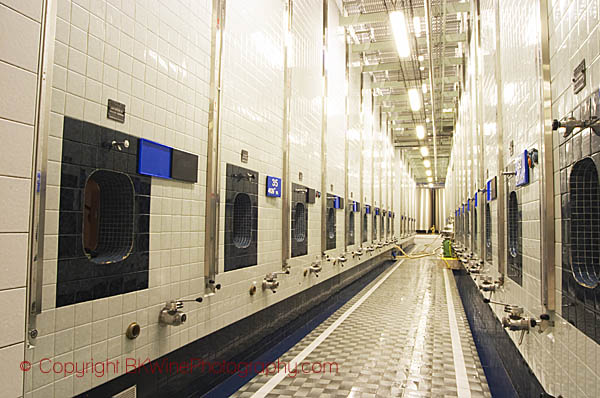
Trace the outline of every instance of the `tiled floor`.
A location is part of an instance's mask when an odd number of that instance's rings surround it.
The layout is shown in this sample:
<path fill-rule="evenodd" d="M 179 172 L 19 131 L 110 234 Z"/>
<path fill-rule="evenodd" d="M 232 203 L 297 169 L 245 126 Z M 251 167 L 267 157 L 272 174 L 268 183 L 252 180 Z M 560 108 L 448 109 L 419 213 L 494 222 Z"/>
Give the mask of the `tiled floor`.
<path fill-rule="evenodd" d="M 280 358 L 280 370 L 302 352 L 315 348 L 301 361 L 308 372 L 314 365 L 316 371 L 324 362 L 337 364 L 337 374 L 334 365 L 324 365 L 325 371 L 304 373 L 300 364 L 294 377 L 287 375 L 270 390 L 260 390 L 273 376 L 273 370 L 270 375 L 259 374 L 237 392 L 233 397 L 458 397 L 452 339 L 450 334 L 444 275 L 444 266 L 434 256 L 421 259 L 407 259 L 349 315 L 343 315 L 388 274 L 389 269 L 364 289 Z M 459 396 L 491 397 L 453 278 L 449 273 L 450 287 L 454 305 L 469 390 Z M 315 340 L 341 317 L 345 319 L 315 347 Z M 432 243 L 433 237 L 418 237 L 416 251 L 421 251 L 426 244 Z M 440 239 L 425 250 L 439 246 Z"/>

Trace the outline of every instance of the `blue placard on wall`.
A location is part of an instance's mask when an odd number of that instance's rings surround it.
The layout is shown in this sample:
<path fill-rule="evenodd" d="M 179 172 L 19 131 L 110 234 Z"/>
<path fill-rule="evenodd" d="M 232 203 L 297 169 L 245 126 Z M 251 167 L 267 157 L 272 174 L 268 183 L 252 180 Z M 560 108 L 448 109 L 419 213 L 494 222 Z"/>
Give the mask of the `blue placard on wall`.
<path fill-rule="evenodd" d="M 469 198 L 467 201 L 467 211 L 470 211 L 470 204 L 471 200 Z"/>
<path fill-rule="evenodd" d="M 340 197 L 338 196 L 334 196 L 333 201 L 333 206 L 335 209 L 339 209 L 341 208 L 341 204 Z"/>
<path fill-rule="evenodd" d="M 380 209 L 379 208 L 375 208 L 375 215 L 379 215 L 380 213 Z"/>
<path fill-rule="evenodd" d="M 138 158 L 138 172 L 141 174 L 170 179 L 171 177 L 172 153 L 172 148 L 144 139 L 139 139 Z"/>
<path fill-rule="evenodd" d="M 478 195 L 476 192 L 473 199 L 474 201 L 474 207 L 476 208 L 478 204 Z"/>
<path fill-rule="evenodd" d="M 369 205 L 365 205 L 365 212 L 366 214 L 370 214 L 371 212 L 371 206 Z"/>
<path fill-rule="evenodd" d="M 461 213 L 463 216 L 465 212 L 465 206 L 463 203 Z"/>
<path fill-rule="evenodd" d="M 281 197 L 281 179 L 276 177 L 268 176 L 267 175 L 266 192 L 266 196 L 269 197 Z"/>
<path fill-rule="evenodd" d="M 359 211 L 358 204 L 356 201 L 353 201 L 352 207 L 352 211 L 354 212 L 358 212 Z"/>
<path fill-rule="evenodd" d="M 524 149 L 524 152 L 520 155 L 518 160 L 516 162 L 515 173 L 516 171 L 516 186 L 520 186 L 525 185 L 529 183 L 529 176 L 528 151 Z"/>

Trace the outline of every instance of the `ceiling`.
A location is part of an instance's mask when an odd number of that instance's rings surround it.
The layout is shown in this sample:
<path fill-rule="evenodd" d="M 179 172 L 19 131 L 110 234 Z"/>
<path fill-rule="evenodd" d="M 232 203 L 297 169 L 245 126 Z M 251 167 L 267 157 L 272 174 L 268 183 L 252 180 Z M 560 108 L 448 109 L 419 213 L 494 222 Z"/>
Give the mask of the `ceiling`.
<path fill-rule="evenodd" d="M 341 21 L 350 33 L 351 52 L 358 55 L 365 77 L 371 78 L 375 104 L 380 105 L 389 116 L 395 146 L 404 150 L 411 168 L 418 183 L 428 183 L 428 178 L 420 150 L 421 146 L 428 146 L 433 182 L 438 183 L 444 182 L 449 161 L 464 60 L 463 55 L 464 43 L 467 39 L 465 14 L 471 9 L 468 2 L 453 0 L 343 0 L 342 4 L 347 14 Z M 400 10 L 405 14 L 411 46 L 410 58 L 399 58 L 390 25 L 388 12 Z M 409 88 L 417 88 L 422 95 L 423 106 L 420 111 L 413 112 L 410 107 L 407 94 Z M 418 140 L 415 131 L 417 125 L 426 126 L 426 138 Z M 416 38 L 413 20 L 417 16 L 421 18 L 421 36 Z M 426 2 L 429 10 L 430 34 L 426 17 Z M 431 96 L 430 72 L 433 76 L 433 96 Z M 427 84 L 427 93 L 422 92 L 422 84 Z M 431 58 L 432 64 L 431 70 L 428 62 Z"/>

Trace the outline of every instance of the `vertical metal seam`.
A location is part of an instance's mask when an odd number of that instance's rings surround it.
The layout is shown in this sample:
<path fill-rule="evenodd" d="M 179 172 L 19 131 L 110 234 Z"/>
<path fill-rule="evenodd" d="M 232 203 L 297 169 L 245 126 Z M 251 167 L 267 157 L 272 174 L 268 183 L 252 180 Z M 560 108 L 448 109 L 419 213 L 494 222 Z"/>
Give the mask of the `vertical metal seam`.
<path fill-rule="evenodd" d="M 321 141 L 321 228 L 321 255 L 326 251 L 327 230 L 326 232 L 327 208 L 327 194 L 328 190 L 327 183 L 327 102 L 328 87 L 327 74 L 327 48 L 328 4 L 328 0 L 323 0 L 323 11 L 322 54 L 322 82 L 323 86 L 322 99 L 322 118 Z"/>
<path fill-rule="evenodd" d="M 503 116 L 503 98 L 501 68 L 500 24 L 500 1 L 495 0 L 496 38 L 496 60 L 495 58 L 497 101 L 497 113 L 496 117 L 497 129 L 498 157 L 497 182 L 498 195 L 497 196 L 497 218 L 498 242 L 498 272 L 504 275 L 506 271 L 505 230 L 505 197 L 504 193 L 505 189 L 503 176 L 504 168 Z"/>
<path fill-rule="evenodd" d="M 282 149 L 283 149 L 282 160 L 282 263 L 282 269 L 287 269 L 290 252 L 291 227 L 290 226 L 290 166 L 289 151 L 290 117 L 291 85 L 291 70 L 288 65 L 288 53 L 290 50 L 290 44 L 288 40 L 292 33 L 293 0 L 286 0 L 286 18 L 287 26 L 284 27 L 285 31 L 283 68 L 284 72 L 284 92 L 283 115 Z"/>
<path fill-rule="evenodd" d="M 29 212 L 29 225 L 27 263 L 27 293 L 26 328 L 28 345 L 33 346 L 34 337 L 29 333 L 36 328 L 38 314 L 42 312 L 44 246 L 45 234 L 45 214 L 47 170 L 47 148 L 49 129 L 50 100 L 52 95 L 51 84 L 53 68 L 47 66 L 53 64 L 54 54 L 54 42 L 46 38 L 54 38 L 56 21 L 54 17 L 56 10 L 55 3 L 45 0 L 43 3 L 40 24 L 40 40 L 38 50 L 38 58 L 36 92 L 36 105 L 34 121 L 34 138 L 31 163 L 32 167 Z"/>
<path fill-rule="evenodd" d="M 360 218 L 360 238 L 359 247 L 362 247 L 364 240 L 364 224 L 363 226 L 366 201 L 366 197 L 364 197 L 364 185 L 363 181 L 364 173 L 364 114 L 363 88 L 364 82 L 363 66 L 361 64 L 360 69 L 359 98 L 360 116 L 360 147 L 359 170 L 359 187 L 361 207 Z"/>
<path fill-rule="evenodd" d="M 430 91 L 430 95 L 432 118 L 431 123 L 432 121 L 433 142 L 434 150 L 434 181 L 437 181 L 437 156 L 436 133 L 435 115 L 434 110 L 435 110 L 434 93 L 435 84 L 434 79 L 435 79 L 433 66 L 432 49 L 433 43 L 431 35 L 432 35 L 431 16 L 431 0 L 425 0 L 425 6 L 426 30 L 428 49 L 430 83 L 431 87 Z M 443 80 L 442 82 L 442 88 L 443 86 Z"/>
<path fill-rule="evenodd" d="M 226 0 L 213 0 L 212 14 L 211 41 L 210 85 L 209 98 L 207 154 L 205 220 L 205 245 L 204 266 L 205 286 L 209 288 L 209 280 L 213 279 L 218 271 L 219 232 L 220 182 L 219 164 L 220 160 L 220 115 L 221 95 L 222 47 Z"/>
<path fill-rule="evenodd" d="M 478 177 L 475 192 L 476 201 L 478 206 L 483 206 L 483 201 L 479 199 L 481 186 L 482 188 L 484 184 L 484 161 L 483 152 L 484 148 L 482 107 L 482 83 L 481 74 L 483 67 L 480 61 L 481 41 L 481 13 L 479 1 L 474 3 L 476 10 L 476 39 L 475 43 L 476 49 L 476 70 L 475 77 L 477 81 L 476 88 L 477 119 L 478 157 Z M 480 211 L 480 215 L 476 221 L 478 225 L 478 235 L 473 239 L 477 241 L 477 248 L 481 259 L 485 259 L 485 246 L 484 241 L 485 221 L 484 212 Z M 473 218 L 475 218 L 475 203 L 473 209 Z M 474 226 L 475 229 L 475 221 Z"/>
<path fill-rule="evenodd" d="M 345 200 L 344 213 L 344 223 L 345 233 L 343 234 L 344 238 L 344 253 L 347 252 L 349 239 L 349 211 L 353 210 L 347 206 L 350 206 L 348 180 L 349 150 L 348 134 L 349 116 L 349 58 L 349 48 L 347 28 L 344 28 L 344 39 L 345 61 L 345 111 L 344 148 L 344 196 Z M 356 230 L 354 227 L 354 236 L 356 236 Z"/>
<path fill-rule="evenodd" d="M 540 170 L 540 226 L 541 233 L 540 248 L 542 256 L 541 263 L 541 304 L 548 310 L 555 310 L 556 305 L 555 300 L 555 233 L 554 184 L 553 132 L 552 127 L 552 102 L 550 66 L 549 32 L 548 19 L 548 0 L 540 0 L 540 27 L 541 55 L 540 71 L 542 80 L 541 93 L 541 103 L 542 133 L 540 149 L 542 157 L 542 166 Z"/>

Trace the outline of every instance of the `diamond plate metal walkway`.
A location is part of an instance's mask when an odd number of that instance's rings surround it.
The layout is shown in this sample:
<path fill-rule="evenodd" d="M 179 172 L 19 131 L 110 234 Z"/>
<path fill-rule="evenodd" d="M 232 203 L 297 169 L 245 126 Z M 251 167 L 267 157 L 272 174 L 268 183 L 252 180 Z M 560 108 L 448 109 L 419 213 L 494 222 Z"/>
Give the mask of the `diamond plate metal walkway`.
<path fill-rule="evenodd" d="M 241 398 L 256 397 L 480 397 L 491 397 L 485 377 L 452 274 L 434 256 L 418 259 L 407 259 L 387 270 L 282 356 L 278 374 L 259 374 L 232 396 Z M 423 236 L 416 238 L 416 251 L 421 251 L 427 245 L 438 247 L 441 240 Z M 448 296 L 452 300 L 449 307 Z"/>

